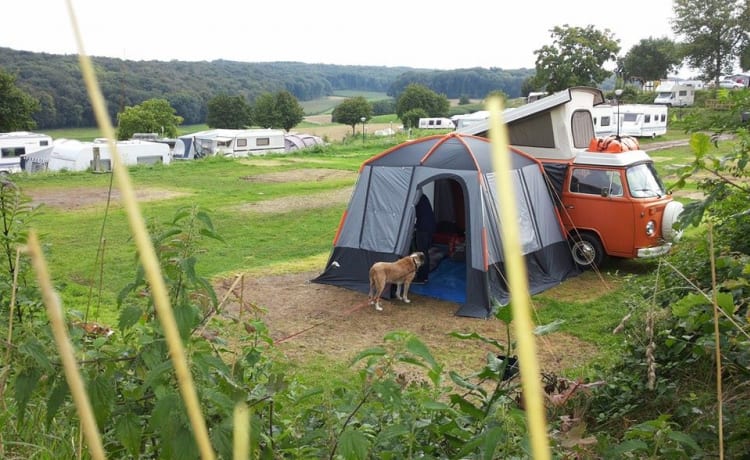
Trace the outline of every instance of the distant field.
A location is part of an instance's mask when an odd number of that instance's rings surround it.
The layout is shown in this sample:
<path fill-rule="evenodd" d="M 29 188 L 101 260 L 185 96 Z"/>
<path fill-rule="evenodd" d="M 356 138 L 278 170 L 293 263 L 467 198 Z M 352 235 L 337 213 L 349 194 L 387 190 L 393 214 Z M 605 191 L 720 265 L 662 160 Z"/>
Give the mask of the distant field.
<path fill-rule="evenodd" d="M 309 101 L 304 101 L 300 103 L 304 110 L 306 115 L 311 115 L 330 114 L 337 105 L 347 98 L 361 96 L 370 101 L 377 100 L 388 99 L 389 97 L 386 93 L 378 92 L 374 92 L 342 91 L 336 91 L 333 95 Z"/>

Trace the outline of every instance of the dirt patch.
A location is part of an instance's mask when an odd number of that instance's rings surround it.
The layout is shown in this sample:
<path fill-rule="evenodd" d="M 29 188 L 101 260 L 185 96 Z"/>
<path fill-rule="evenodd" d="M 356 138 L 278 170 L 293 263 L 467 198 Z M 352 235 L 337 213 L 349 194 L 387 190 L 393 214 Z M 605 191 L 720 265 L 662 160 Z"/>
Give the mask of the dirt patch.
<path fill-rule="evenodd" d="M 410 294 L 412 302 L 407 304 L 394 300 L 382 301 L 384 311 L 378 312 L 368 305 L 366 294 L 338 287 L 309 282 L 318 275 L 313 272 L 253 278 L 246 277 L 243 283 L 238 282 L 224 307 L 226 314 L 236 318 L 240 315 L 240 304 L 257 306 L 264 310 L 261 317 L 267 325 L 278 349 L 295 362 L 303 363 L 323 355 L 337 362 L 349 360 L 362 350 L 383 344 L 383 337 L 390 331 L 404 331 L 414 333 L 429 346 L 433 354 L 451 370 L 476 371 L 484 364 L 488 352 L 497 351 L 480 341 L 460 340 L 449 336 L 450 332 L 478 333 L 504 342 L 506 333 L 504 324 L 496 319 L 480 319 L 455 316 L 458 304 Z M 565 334 L 556 333 L 539 339 L 537 347 L 540 369 L 544 372 L 558 373 L 564 369 L 584 364 L 589 357 L 597 355 L 596 347 Z M 217 283 L 217 292 L 222 299 L 237 278 L 223 280 Z"/>
<path fill-rule="evenodd" d="M 347 203 L 351 197 L 353 187 L 349 187 L 342 189 L 312 194 L 292 196 L 276 199 L 244 204 L 233 209 L 241 212 L 274 213 L 282 213 L 324 207 L 328 207 L 334 205 Z"/>
<path fill-rule="evenodd" d="M 294 170 L 266 173 L 243 177 L 242 180 L 250 182 L 267 183 L 304 182 L 317 182 L 329 180 L 356 180 L 358 174 L 350 171 L 331 169 L 298 169 Z"/>
<path fill-rule="evenodd" d="M 102 187 L 98 188 L 82 187 L 78 188 L 52 189 L 34 189 L 27 191 L 31 201 L 32 206 L 44 205 L 59 209 L 72 210 L 105 204 L 109 198 L 111 203 L 120 203 L 122 198 L 119 189 L 112 189 L 110 194 L 109 188 Z M 170 199 L 189 195 L 189 193 L 157 188 L 140 187 L 135 193 L 138 202 L 145 202 Z"/>

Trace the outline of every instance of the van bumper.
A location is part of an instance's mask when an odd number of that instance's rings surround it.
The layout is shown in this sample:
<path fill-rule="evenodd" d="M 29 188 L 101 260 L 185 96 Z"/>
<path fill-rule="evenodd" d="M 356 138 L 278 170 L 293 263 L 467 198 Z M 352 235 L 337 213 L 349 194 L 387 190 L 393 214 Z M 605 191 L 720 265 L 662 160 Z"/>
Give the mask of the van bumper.
<path fill-rule="evenodd" d="M 672 247 L 672 243 L 666 243 L 659 246 L 637 249 L 637 258 L 651 258 L 660 256 L 668 253 Z"/>

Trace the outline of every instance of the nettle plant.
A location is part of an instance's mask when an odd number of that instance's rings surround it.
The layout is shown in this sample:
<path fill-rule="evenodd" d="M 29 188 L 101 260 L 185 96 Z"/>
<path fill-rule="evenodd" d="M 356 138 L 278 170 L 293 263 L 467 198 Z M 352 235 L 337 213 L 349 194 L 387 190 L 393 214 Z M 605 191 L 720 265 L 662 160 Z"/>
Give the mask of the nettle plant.
<path fill-rule="evenodd" d="M 240 305 L 246 318 L 220 314 L 215 292 L 208 281 L 198 276 L 195 269 L 202 237 L 218 238 L 207 213 L 193 207 L 179 210 L 166 225 L 151 225 L 153 240 L 181 333 L 194 379 L 215 450 L 221 457 L 230 458 L 232 451 L 232 416 L 236 402 L 245 402 L 254 413 L 253 425 L 257 428 L 270 409 L 274 395 L 286 387 L 284 376 L 272 371 L 267 351 L 272 342 L 265 326 L 258 318 L 260 311 L 255 305 Z M 98 335 L 82 328 L 70 327 L 70 334 L 105 448 L 111 457 L 197 458 L 198 453 L 176 380 L 161 327 L 148 294 L 148 284 L 139 268 L 133 282 L 124 288 L 119 298 L 120 315 L 115 334 Z M 35 452 L 54 453 L 55 457 L 72 458 L 79 447 L 75 441 L 80 428 L 50 331 L 43 317 L 14 329 L 13 345 L 7 347 L 7 366 L 2 369 L 12 391 L 3 394 L 3 404 L 10 404 L 12 410 L 3 413 L 1 437 L 4 453 L 11 456 L 30 455 Z M 215 330 L 233 330 L 233 344 L 227 344 Z M 260 429 L 253 429 L 253 445 L 264 446 Z"/>

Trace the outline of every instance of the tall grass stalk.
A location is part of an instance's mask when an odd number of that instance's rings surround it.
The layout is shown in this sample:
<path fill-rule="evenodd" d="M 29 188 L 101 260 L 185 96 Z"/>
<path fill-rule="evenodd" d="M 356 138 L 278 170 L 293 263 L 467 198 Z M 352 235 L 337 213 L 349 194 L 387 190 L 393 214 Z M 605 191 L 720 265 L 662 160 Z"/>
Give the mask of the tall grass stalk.
<path fill-rule="evenodd" d="M 502 115 L 502 100 L 498 97 L 493 97 L 487 102 L 490 115 L 490 136 L 494 169 L 498 177 L 497 183 L 500 200 L 499 216 L 506 225 L 501 225 L 503 249 L 508 276 L 514 324 L 518 342 L 518 349 L 524 401 L 528 417 L 533 458 L 543 460 L 551 459 L 547 435 L 547 427 L 540 373 L 530 311 L 530 300 L 526 267 L 522 257 L 517 213 L 511 170 L 507 132 Z"/>
<path fill-rule="evenodd" d="M 47 266 L 36 233 L 32 231 L 29 236 L 28 249 L 33 267 L 36 273 L 43 299 L 47 308 L 47 312 L 55 341 L 62 361 L 67 383 L 80 418 L 83 431 L 93 459 L 102 460 L 106 458 L 91 404 L 87 395 L 85 385 L 78 369 L 73 346 L 70 341 L 60 301 L 53 289 Z"/>
<path fill-rule="evenodd" d="M 114 130 L 108 117 L 103 97 L 90 59 L 85 53 L 82 39 L 71 0 L 67 0 L 68 10 L 79 51 L 79 62 L 87 89 L 98 124 L 108 141 L 113 160 L 113 173 L 119 184 L 124 206 L 127 212 L 131 230 L 148 280 L 152 290 L 155 307 L 162 325 L 177 377 L 178 383 L 202 458 L 206 460 L 212 460 L 216 457 L 211 445 L 204 417 L 201 411 L 199 402 L 177 326 L 156 256 L 147 231 L 145 223 L 137 203 L 132 184 L 126 168 L 122 162 L 114 140 Z"/>
<path fill-rule="evenodd" d="M 717 294 L 717 284 L 713 238 L 713 225 L 709 220 L 707 228 L 711 269 L 712 293 L 712 300 L 714 321 L 715 359 L 716 368 L 717 418 L 718 429 L 719 459 L 724 459 L 723 427 L 723 401 L 722 378 L 721 351 L 721 339 L 719 327 L 719 310 Z"/>

